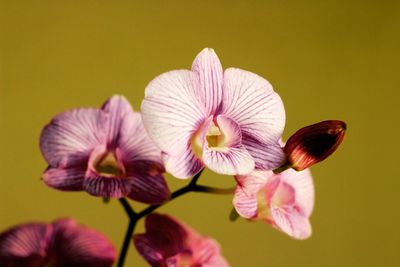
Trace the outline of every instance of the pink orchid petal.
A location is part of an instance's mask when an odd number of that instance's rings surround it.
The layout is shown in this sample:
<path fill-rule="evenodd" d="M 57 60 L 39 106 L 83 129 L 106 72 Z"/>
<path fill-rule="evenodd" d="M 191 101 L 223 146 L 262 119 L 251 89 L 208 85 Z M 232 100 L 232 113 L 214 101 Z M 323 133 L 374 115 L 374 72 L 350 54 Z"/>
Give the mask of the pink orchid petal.
<path fill-rule="evenodd" d="M 280 179 L 284 182 L 292 186 L 295 191 L 295 197 L 296 205 L 300 207 L 305 216 L 309 217 L 312 212 L 314 204 L 314 186 L 310 170 L 306 169 L 302 171 L 296 171 L 292 169 L 289 169 L 279 174 Z"/>
<path fill-rule="evenodd" d="M 66 167 L 80 165 L 86 162 L 90 154 L 91 150 L 100 144 L 105 141 L 105 128 L 106 116 L 102 111 L 95 109 L 77 109 L 65 112 L 55 117 L 42 131 L 40 139 L 40 147 L 43 155 L 51 167 Z"/>
<path fill-rule="evenodd" d="M 123 161 L 126 165 L 130 165 L 137 161 L 147 161 L 158 162 L 159 165 L 162 165 L 161 154 L 160 150 L 150 138 L 147 133 L 143 125 L 142 120 L 140 113 L 133 112 L 124 116 L 121 127 L 119 145 L 121 153 L 121 157 Z"/>
<path fill-rule="evenodd" d="M 130 188 L 130 192 L 128 195 L 128 197 L 134 200 L 149 204 L 158 204 L 162 203 L 166 201 L 170 198 L 170 192 L 163 173 L 164 170 L 154 162 L 134 162 L 132 171 L 128 169 L 129 182 Z"/>
<path fill-rule="evenodd" d="M 310 221 L 309 223 L 308 217 L 301 214 L 295 209 L 287 211 L 287 210 L 280 208 L 272 207 L 271 212 L 272 218 L 276 227 L 290 236 L 297 239 L 305 239 L 311 236 L 312 231 Z"/>
<path fill-rule="evenodd" d="M 210 169 L 217 173 L 227 175 L 242 175 L 250 173 L 254 169 L 255 165 L 254 160 L 246 149 L 242 145 L 237 147 L 232 147 L 227 151 L 219 151 L 213 150 L 209 148 L 205 148 L 203 154 L 203 159 L 206 166 Z"/>
<path fill-rule="evenodd" d="M 192 243 L 193 259 L 194 265 L 198 264 L 202 266 L 217 267 L 229 266 L 224 258 L 220 255 L 221 253 L 219 244 L 215 240 L 211 238 L 204 237 L 200 237 L 197 241 Z"/>
<path fill-rule="evenodd" d="M 189 178 L 193 176 L 202 170 L 204 166 L 203 162 L 196 157 L 193 152 L 190 144 L 187 149 L 184 149 L 182 153 L 178 153 L 177 155 L 169 155 L 165 153 L 163 154 L 163 158 L 165 166 L 167 172 L 171 174 L 176 178 L 185 179 Z"/>
<path fill-rule="evenodd" d="M 163 215 L 155 213 L 153 213 L 146 217 L 145 224 L 146 232 L 146 236 L 149 242 L 148 243 L 153 249 L 156 252 L 160 255 L 165 259 L 176 254 L 181 252 L 185 250 L 186 242 L 188 235 L 186 227 L 181 224 L 171 217 L 167 215 Z"/>
<path fill-rule="evenodd" d="M 193 135 L 205 119 L 204 108 L 198 99 L 197 89 L 197 78 L 195 74 L 187 70 L 180 70 L 176 71 L 172 71 L 162 74 L 154 79 L 146 88 L 145 95 L 141 108 L 144 125 L 150 136 L 161 149 L 170 155 L 178 156 L 178 154 L 188 149 Z"/>
<path fill-rule="evenodd" d="M 134 178 L 120 177 L 106 177 L 98 175 L 90 171 L 85 177 L 83 183 L 83 187 L 85 191 L 94 196 L 104 197 L 111 198 L 120 198 L 125 197 L 131 192 L 132 188 L 131 181 Z"/>
<path fill-rule="evenodd" d="M 255 161 L 255 168 L 258 170 L 272 170 L 277 168 L 281 166 L 286 160 L 286 156 L 283 150 L 278 142 L 274 143 L 265 143 L 255 138 L 251 135 L 245 134 L 242 137 L 242 144 L 248 151 Z"/>
<path fill-rule="evenodd" d="M 56 252 L 59 266 L 94 267 L 111 267 L 116 259 L 117 253 L 110 241 L 102 234 L 92 229 L 81 226 L 71 219 L 62 219 L 53 223 L 54 227 L 54 235 L 53 239 L 54 245 L 53 249 Z"/>
<path fill-rule="evenodd" d="M 155 248 L 154 247 L 152 241 L 154 240 L 150 238 L 145 234 L 135 234 L 133 237 L 134 244 L 136 249 L 139 253 L 151 266 L 156 267 L 163 267 L 165 266 L 164 261 L 164 255 Z"/>
<path fill-rule="evenodd" d="M 0 234 L 0 263 L 6 263 L 14 264 L 18 263 L 22 264 L 17 266 L 37 266 L 36 264 L 45 259 L 47 248 L 48 248 L 52 232 L 52 228 L 46 224 L 40 223 L 30 223 L 13 227 Z"/>
<path fill-rule="evenodd" d="M 130 104 L 127 99 L 123 96 L 119 95 L 114 95 L 106 101 L 103 105 L 101 109 L 108 114 L 107 131 L 107 144 L 112 147 L 116 145 L 119 140 L 121 132 L 121 127 L 123 120 L 124 116 L 133 112 L 133 110 Z"/>
<path fill-rule="evenodd" d="M 257 216 L 258 212 L 257 194 L 261 188 L 263 188 L 271 175 L 267 172 L 257 171 L 253 171 L 251 174 L 242 176 L 235 176 L 236 181 L 237 179 L 238 184 L 235 191 L 233 202 L 235 208 L 239 215 L 245 218 L 254 218 Z"/>
<path fill-rule="evenodd" d="M 202 236 L 188 226 L 167 215 L 162 215 L 154 213 L 146 217 L 145 226 L 146 230 L 146 234 L 136 234 L 133 239 L 136 247 L 140 254 L 153 266 L 165 267 L 166 266 L 174 266 L 185 263 L 194 266 L 224 267 L 228 265 L 220 254 L 219 245 L 213 239 Z"/>
<path fill-rule="evenodd" d="M 225 70 L 224 75 L 224 105 L 222 113 L 228 116 L 238 123 L 242 131 L 242 134 L 250 136 L 264 143 L 276 143 L 281 136 L 284 128 L 285 120 L 285 113 L 283 104 L 278 94 L 275 93 L 270 83 L 261 77 L 253 73 L 235 68 L 230 68 Z"/>
<path fill-rule="evenodd" d="M 45 184 L 53 188 L 66 191 L 83 191 L 83 182 L 86 170 L 83 168 L 70 168 L 66 169 L 58 168 L 51 168 L 51 167 L 46 170 L 42 176 L 42 178 Z"/>
<path fill-rule="evenodd" d="M 214 50 L 209 48 L 205 48 L 197 55 L 192 65 L 192 71 L 197 74 L 198 79 L 200 88 L 199 89 L 199 96 L 206 109 L 206 114 L 209 115 L 214 114 L 220 106 L 222 99 L 223 70 L 219 59 Z"/>

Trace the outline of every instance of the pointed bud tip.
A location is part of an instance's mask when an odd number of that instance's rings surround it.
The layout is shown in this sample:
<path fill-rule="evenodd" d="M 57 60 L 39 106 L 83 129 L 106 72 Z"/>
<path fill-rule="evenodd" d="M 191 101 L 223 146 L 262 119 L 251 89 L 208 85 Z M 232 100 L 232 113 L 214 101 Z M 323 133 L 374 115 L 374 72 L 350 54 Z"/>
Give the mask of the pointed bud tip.
<path fill-rule="evenodd" d="M 288 161 L 292 166 L 292 168 L 298 171 L 303 170 L 323 160 L 333 153 L 341 143 L 344 137 L 347 127 L 345 122 L 338 120 L 327 120 L 302 128 L 290 137 L 285 146 L 284 150 L 288 157 Z"/>

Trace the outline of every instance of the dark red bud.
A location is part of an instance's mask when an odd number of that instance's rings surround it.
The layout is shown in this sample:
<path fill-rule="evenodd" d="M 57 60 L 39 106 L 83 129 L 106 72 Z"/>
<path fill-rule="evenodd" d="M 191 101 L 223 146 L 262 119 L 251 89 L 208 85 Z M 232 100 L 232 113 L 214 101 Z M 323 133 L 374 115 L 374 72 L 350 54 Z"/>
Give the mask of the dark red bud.
<path fill-rule="evenodd" d="M 303 170 L 323 160 L 333 153 L 341 143 L 344 137 L 346 129 L 346 125 L 345 122 L 337 120 L 327 120 L 302 128 L 290 137 L 283 149 L 288 157 L 288 161 L 287 165 L 298 171 Z"/>

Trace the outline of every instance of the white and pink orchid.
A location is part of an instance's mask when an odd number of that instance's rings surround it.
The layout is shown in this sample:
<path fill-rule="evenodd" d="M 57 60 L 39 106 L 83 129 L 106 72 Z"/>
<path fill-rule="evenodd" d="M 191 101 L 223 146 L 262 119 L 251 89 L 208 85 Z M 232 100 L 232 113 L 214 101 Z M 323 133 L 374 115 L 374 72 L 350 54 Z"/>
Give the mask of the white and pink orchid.
<path fill-rule="evenodd" d="M 314 188 L 311 174 L 308 168 L 298 172 L 292 169 L 289 169 L 281 173 L 275 174 L 271 171 L 255 171 L 248 175 L 235 177 L 238 183 L 233 202 L 235 208 L 239 215 L 250 220 L 261 220 L 271 224 L 278 229 L 284 232 L 290 236 L 297 239 L 307 239 L 311 234 L 311 226 L 309 220 L 314 204 Z"/>
<path fill-rule="evenodd" d="M 285 122 L 285 113 L 283 103 L 268 81 L 253 73 L 235 68 L 229 68 L 224 71 L 218 58 L 213 49 L 206 48 L 198 54 L 193 63 L 192 70 L 176 70 L 162 74 L 149 83 L 146 89 L 145 96 L 142 106 L 142 115 L 144 124 L 150 136 L 164 153 L 164 161 L 167 171 L 179 178 L 187 178 L 193 176 L 206 166 L 217 173 L 229 175 L 241 175 L 250 173 L 254 168 L 265 170 L 273 169 L 280 166 L 285 158 L 278 141 L 282 134 Z"/>

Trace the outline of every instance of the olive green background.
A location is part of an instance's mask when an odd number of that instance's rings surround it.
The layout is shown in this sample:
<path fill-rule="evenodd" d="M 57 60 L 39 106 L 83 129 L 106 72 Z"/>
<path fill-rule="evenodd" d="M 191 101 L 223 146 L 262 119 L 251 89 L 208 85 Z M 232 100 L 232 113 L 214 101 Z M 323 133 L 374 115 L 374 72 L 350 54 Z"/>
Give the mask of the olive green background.
<path fill-rule="evenodd" d="M 0 1 L 0 229 L 31 220 L 49 221 L 64 216 L 70 216 L 105 233 L 119 249 L 127 226 L 127 218 L 117 200 L 105 205 L 102 201 L 83 192 L 73 193 L 60 192 L 46 187 L 39 178 L 46 166 L 37 144 L 41 129 L 54 115 L 73 107 L 97 107 L 113 93 L 124 94 L 138 111 L 148 82 L 157 75 L 172 69 L 189 68 L 196 54 L 205 47 L 213 47 L 218 54 L 224 67 L 233 66 L 252 71 L 268 79 L 285 102 L 287 118 L 284 138 L 303 126 L 327 119 L 342 119 L 348 123 L 348 132 L 343 144 L 335 154 L 324 162 L 312 168 L 316 190 L 316 205 L 312 216 L 313 236 L 305 241 L 294 240 L 262 223 L 251 223 L 241 219 L 234 223 L 228 221 L 232 197 L 197 194 L 187 195 L 160 209 L 185 221 L 203 234 L 213 236 L 220 242 L 225 256 L 233 267 L 328 266 L 400 266 L 400 211 L 399 204 L 400 178 L 398 173 L 399 101 L 400 23 L 400 6 L 398 1 L 109 1 L 10 1 Z M 234 185 L 232 177 L 217 175 L 207 171 L 200 180 L 204 184 L 227 187 Z M 147 266 L 131 247 L 127 266 Z M 183 186 L 186 182 L 167 176 L 172 189 Z M 144 205 L 133 204 L 138 211 Z M 141 222 L 138 231 L 144 230 Z"/>

